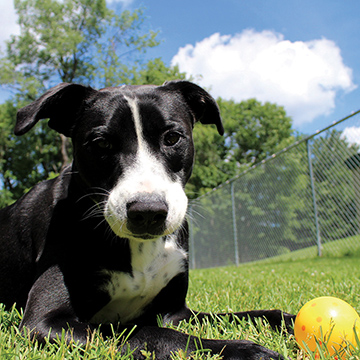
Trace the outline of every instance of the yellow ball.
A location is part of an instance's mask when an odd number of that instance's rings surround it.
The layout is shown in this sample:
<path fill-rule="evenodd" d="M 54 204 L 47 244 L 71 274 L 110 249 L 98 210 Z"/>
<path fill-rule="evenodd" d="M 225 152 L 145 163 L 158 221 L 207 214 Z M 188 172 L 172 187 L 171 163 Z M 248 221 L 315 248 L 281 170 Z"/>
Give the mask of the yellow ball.
<path fill-rule="evenodd" d="M 304 341 L 311 351 L 316 351 L 316 338 L 319 344 L 325 343 L 331 356 L 343 348 L 346 344 L 345 340 L 349 342 L 355 347 L 356 343 L 354 330 L 354 326 L 359 326 L 356 330 L 356 334 L 360 337 L 360 318 L 354 308 L 344 301 L 334 297 L 319 297 L 307 302 L 300 310 L 296 317 L 294 327 L 294 332 L 296 340 L 301 347 L 306 349 L 303 343 Z"/>

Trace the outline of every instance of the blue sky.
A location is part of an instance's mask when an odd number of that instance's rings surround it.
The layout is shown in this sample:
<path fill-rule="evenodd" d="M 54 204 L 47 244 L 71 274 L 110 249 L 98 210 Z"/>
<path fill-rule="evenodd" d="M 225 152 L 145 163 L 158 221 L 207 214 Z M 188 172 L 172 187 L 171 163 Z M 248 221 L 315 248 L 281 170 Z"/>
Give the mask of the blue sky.
<path fill-rule="evenodd" d="M 261 101 L 271 101 L 284 106 L 287 112 L 293 119 L 295 130 L 308 134 L 320 129 L 360 108 L 360 0 L 303 0 L 299 1 L 287 0 L 209 0 L 205 1 L 197 0 L 111 0 L 110 6 L 118 5 L 128 9 L 145 7 L 146 27 L 160 32 L 161 45 L 149 51 L 147 57 L 161 57 L 168 65 L 178 63 L 181 69 L 194 76 L 197 82 L 208 89 L 215 97 L 220 96 L 240 101 L 253 96 Z M 15 18 L 7 0 L 0 0 L 0 43 L 12 32 L 16 32 Z M 360 144 L 360 127 L 358 133 Z"/>

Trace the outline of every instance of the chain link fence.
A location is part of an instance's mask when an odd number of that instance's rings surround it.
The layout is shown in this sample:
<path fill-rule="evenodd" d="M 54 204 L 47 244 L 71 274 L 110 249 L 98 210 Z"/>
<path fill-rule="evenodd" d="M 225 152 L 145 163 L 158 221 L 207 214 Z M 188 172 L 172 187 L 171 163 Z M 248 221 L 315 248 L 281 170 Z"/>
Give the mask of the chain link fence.
<path fill-rule="evenodd" d="M 205 195 L 190 202 L 189 210 L 190 232 L 190 267 L 195 268 L 212 267 L 243 263 L 277 257 L 284 259 L 290 258 L 296 254 L 297 258 L 328 254 L 334 255 L 355 253 L 360 250 L 360 138 L 356 143 L 350 138 L 360 126 L 359 111 L 323 130 L 303 139 L 247 170 Z"/>

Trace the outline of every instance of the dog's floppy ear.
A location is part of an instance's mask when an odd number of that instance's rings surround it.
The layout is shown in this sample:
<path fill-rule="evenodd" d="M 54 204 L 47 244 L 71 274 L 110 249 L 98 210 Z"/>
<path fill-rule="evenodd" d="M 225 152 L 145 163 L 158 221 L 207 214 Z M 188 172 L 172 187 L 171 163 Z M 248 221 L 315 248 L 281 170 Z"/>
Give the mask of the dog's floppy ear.
<path fill-rule="evenodd" d="M 53 129 L 67 136 L 71 136 L 71 130 L 75 124 L 75 120 L 77 115 L 77 111 L 82 104 L 85 97 L 96 90 L 79 84 L 62 83 L 50 89 L 39 98 L 33 102 L 18 111 L 16 124 L 14 133 L 17 135 L 22 135 L 29 131 L 40 119 L 50 118 L 49 126 Z"/>
<path fill-rule="evenodd" d="M 178 80 L 166 82 L 162 85 L 166 88 L 180 92 L 189 106 L 193 114 L 196 121 L 199 121 L 203 124 L 215 124 L 220 135 L 224 135 L 224 129 L 222 123 L 218 106 L 216 102 L 210 94 L 196 84 L 186 81 Z"/>

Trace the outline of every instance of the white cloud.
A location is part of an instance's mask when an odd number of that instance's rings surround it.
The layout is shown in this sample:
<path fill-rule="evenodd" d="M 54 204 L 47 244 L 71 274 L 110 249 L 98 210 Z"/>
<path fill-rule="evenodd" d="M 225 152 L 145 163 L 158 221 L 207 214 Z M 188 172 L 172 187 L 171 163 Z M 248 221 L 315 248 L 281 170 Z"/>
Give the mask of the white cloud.
<path fill-rule="evenodd" d="M 285 106 L 288 114 L 292 116 L 296 125 L 312 121 L 317 116 L 330 113 L 335 108 L 335 98 L 339 90 L 348 92 L 356 88 L 352 81 L 352 70 L 344 65 L 339 49 L 334 42 L 326 39 L 315 40 L 307 42 L 292 42 L 285 40 L 283 35 L 270 31 L 256 32 L 252 30 L 247 30 L 233 36 L 216 33 L 193 45 L 187 45 L 179 50 L 172 60 L 172 65 L 178 64 L 180 70 L 196 77 L 200 75 L 199 84 L 211 89 L 211 93 L 216 97 L 220 96 L 226 99 L 232 99 L 239 101 L 251 98 L 255 98 L 261 101 L 269 101 Z"/>
<path fill-rule="evenodd" d="M 350 144 L 355 144 L 360 145 L 360 127 L 353 126 L 351 127 L 347 127 L 343 130 L 342 137 L 342 138 L 346 138 Z"/>

